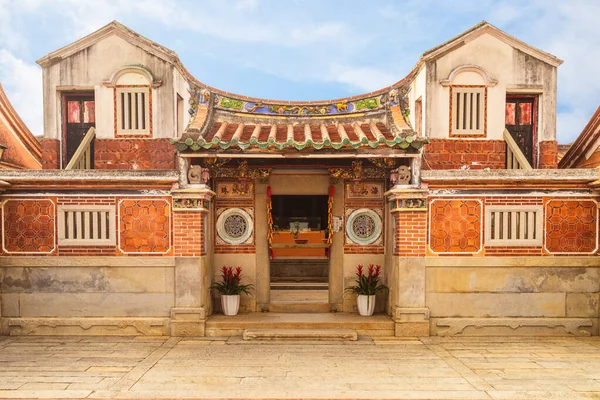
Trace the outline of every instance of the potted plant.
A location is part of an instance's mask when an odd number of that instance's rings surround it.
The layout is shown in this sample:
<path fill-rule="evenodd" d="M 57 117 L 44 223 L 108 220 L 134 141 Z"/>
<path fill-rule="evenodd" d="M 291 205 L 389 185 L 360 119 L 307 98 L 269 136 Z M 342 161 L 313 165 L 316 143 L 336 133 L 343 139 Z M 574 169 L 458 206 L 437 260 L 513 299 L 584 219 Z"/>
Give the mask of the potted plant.
<path fill-rule="evenodd" d="M 218 290 L 221 294 L 221 303 L 223 314 L 229 316 L 237 315 L 239 308 L 240 298 L 240 294 L 244 293 L 251 296 L 250 290 L 253 289 L 253 285 L 249 284 L 241 284 L 242 269 L 239 265 L 237 268 L 223 266 L 221 270 L 222 281 L 213 283 L 210 287 L 211 291 Z"/>
<path fill-rule="evenodd" d="M 379 282 L 381 269 L 380 265 L 375 266 L 372 264 L 369 265 L 366 274 L 363 273 L 364 267 L 360 263 L 357 267 L 356 277 L 355 281 L 356 285 L 347 288 L 346 291 L 351 291 L 357 294 L 357 307 L 360 315 L 365 316 L 369 316 L 373 314 L 376 300 L 376 294 L 380 292 L 386 292 L 390 289 L 385 285 Z"/>
<path fill-rule="evenodd" d="M 306 239 L 299 239 L 300 227 L 300 223 L 298 222 L 294 222 L 293 227 L 292 229 L 291 227 L 291 232 L 294 238 L 295 243 L 298 244 L 305 244 L 309 241 Z"/>

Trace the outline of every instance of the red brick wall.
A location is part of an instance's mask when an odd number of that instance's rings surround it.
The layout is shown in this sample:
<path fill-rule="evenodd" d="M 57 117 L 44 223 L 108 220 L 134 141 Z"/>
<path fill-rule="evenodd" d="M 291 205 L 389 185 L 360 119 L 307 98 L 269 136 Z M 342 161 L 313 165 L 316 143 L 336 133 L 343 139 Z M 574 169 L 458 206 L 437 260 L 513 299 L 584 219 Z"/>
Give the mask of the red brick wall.
<path fill-rule="evenodd" d="M 42 169 L 60 169 L 60 141 L 55 139 L 44 139 L 41 141 L 42 155 Z"/>
<path fill-rule="evenodd" d="M 506 145 L 503 140 L 445 139 L 431 139 L 430 143 L 425 146 L 424 151 L 424 156 L 423 169 L 441 170 L 444 169 L 459 169 L 462 165 L 467 165 L 472 169 L 482 169 L 486 168 L 495 169 L 505 169 Z"/>
<path fill-rule="evenodd" d="M 544 141 L 540 143 L 539 150 L 540 152 L 539 167 L 541 169 L 556 169 L 558 166 L 558 145 L 557 141 Z"/>
<path fill-rule="evenodd" d="M 405 211 L 395 213 L 396 222 L 395 229 L 395 248 L 394 255 L 398 256 L 413 257 L 418 257 L 425 256 L 426 252 L 427 222 L 427 213 L 423 211 Z"/>
<path fill-rule="evenodd" d="M 176 158 L 174 146 L 169 143 L 169 139 L 96 139 L 94 142 L 94 169 L 120 169 L 155 170 L 176 169 Z"/>
<path fill-rule="evenodd" d="M 429 244 L 430 250 L 436 253 L 461 253 L 471 254 L 478 253 L 482 248 L 482 231 L 483 209 L 482 202 L 477 199 L 435 199 L 430 201 L 429 211 L 431 224 L 429 228 L 430 229 Z"/>
<path fill-rule="evenodd" d="M 204 250 L 204 239 L 203 222 L 205 213 L 194 211 L 178 211 L 173 213 L 174 247 L 174 255 L 177 257 L 198 257 L 206 254 Z"/>

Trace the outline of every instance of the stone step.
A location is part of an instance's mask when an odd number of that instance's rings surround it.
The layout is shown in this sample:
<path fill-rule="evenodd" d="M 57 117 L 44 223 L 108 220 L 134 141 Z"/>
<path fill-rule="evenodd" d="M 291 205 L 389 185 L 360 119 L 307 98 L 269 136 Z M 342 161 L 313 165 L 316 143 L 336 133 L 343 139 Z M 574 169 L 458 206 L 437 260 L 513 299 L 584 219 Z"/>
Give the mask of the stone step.
<path fill-rule="evenodd" d="M 269 312 L 278 313 L 326 313 L 331 311 L 331 305 L 327 302 L 296 301 L 272 301 L 269 305 Z"/>
<path fill-rule="evenodd" d="M 225 316 L 221 314 L 216 314 L 208 318 L 206 325 L 206 336 L 242 336 L 245 329 L 353 329 L 360 335 L 376 337 L 387 336 L 394 336 L 394 323 L 390 317 L 383 314 L 378 314 L 368 317 L 361 316 L 355 313 L 334 313 L 330 312 L 316 313 L 306 313 L 250 312 L 252 313 L 241 313 L 236 316 Z"/>
<path fill-rule="evenodd" d="M 284 289 L 280 290 L 270 290 L 270 302 L 300 302 L 323 303 L 329 303 L 329 291 L 320 289 L 314 290 L 287 290 Z"/>
<path fill-rule="evenodd" d="M 292 340 L 297 341 L 301 340 L 316 341 L 355 341 L 359 339 L 356 331 L 351 329 L 246 329 L 243 333 L 243 340 L 250 341 L 254 340 L 267 341 L 271 341 Z"/>
<path fill-rule="evenodd" d="M 327 283 L 328 281 L 328 277 L 324 277 L 304 276 L 306 277 L 301 276 L 299 277 L 292 276 L 288 277 L 271 277 L 271 284 L 281 282 L 296 282 L 300 283 L 307 282 L 312 282 Z"/>
<path fill-rule="evenodd" d="M 270 275 L 272 279 L 280 277 L 287 278 L 293 277 L 310 278 L 315 277 L 328 278 L 329 274 L 329 259 L 275 259 L 270 262 Z"/>
<path fill-rule="evenodd" d="M 277 291 L 286 290 L 292 290 L 296 291 L 313 290 L 328 291 L 329 286 L 327 282 L 271 282 L 270 286 L 271 290 L 279 290 Z"/>

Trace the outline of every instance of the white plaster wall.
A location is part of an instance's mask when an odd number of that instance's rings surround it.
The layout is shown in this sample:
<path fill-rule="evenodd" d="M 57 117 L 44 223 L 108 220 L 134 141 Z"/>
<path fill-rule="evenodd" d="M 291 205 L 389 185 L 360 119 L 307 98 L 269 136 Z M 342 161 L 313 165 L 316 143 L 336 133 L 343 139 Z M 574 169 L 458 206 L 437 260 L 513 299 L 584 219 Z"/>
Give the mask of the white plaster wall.
<path fill-rule="evenodd" d="M 155 79 L 162 81 L 162 86 L 153 89 L 153 138 L 168 138 L 174 136 L 176 123 L 176 96 L 174 87 L 175 83 L 186 104 L 190 97 L 186 90 L 182 90 L 182 77 L 174 78 L 174 67 L 169 63 L 155 56 L 117 36 L 113 35 L 103 39 L 83 50 L 57 63 L 43 69 L 44 95 L 44 138 L 60 139 L 62 132 L 62 122 L 59 87 L 68 90 L 91 90 L 95 92 L 97 136 L 101 138 L 114 138 L 114 121 L 113 88 L 106 87 L 102 82 L 109 80 L 113 74 L 123 67 L 134 65 L 142 66 L 150 70 Z"/>
<path fill-rule="evenodd" d="M 189 84 L 180 72 L 176 68 L 173 71 L 173 85 L 174 89 L 173 100 L 173 132 L 172 137 L 179 137 L 181 132 L 177 132 L 177 95 L 181 96 L 183 100 L 183 125 L 182 129 L 185 129 L 190 121 L 189 106 L 190 95 L 188 90 Z"/>
<path fill-rule="evenodd" d="M 422 102 L 422 127 L 421 131 L 425 136 L 426 106 L 426 69 L 424 66 L 417 74 L 414 80 L 411 84 L 411 90 L 409 94 L 409 98 L 410 104 L 409 103 L 410 114 L 409 118 L 412 126 L 415 131 L 418 131 L 416 123 L 416 110 L 415 103 L 420 97 Z"/>
<path fill-rule="evenodd" d="M 426 131 L 432 138 L 443 139 L 449 137 L 449 87 L 440 85 L 439 80 L 448 79 L 451 72 L 462 65 L 477 65 L 487 72 L 491 78 L 498 81 L 497 85 L 488 88 L 487 137 L 482 139 L 501 140 L 505 125 L 505 105 L 507 93 L 522 93 L 539 94 L 540 98 L 538 109 L 538 140 L 555 140 L 556 134 L 556 68 L 521 52 L 489 34 L 485 34 L 427 64 L 428 86 L 427 90 L 429 105 L 428 110 Z M 482 78 L 478 73 L 464 72 L 457 75 L 452 83 L 463 85 L 482 85 Z"/>

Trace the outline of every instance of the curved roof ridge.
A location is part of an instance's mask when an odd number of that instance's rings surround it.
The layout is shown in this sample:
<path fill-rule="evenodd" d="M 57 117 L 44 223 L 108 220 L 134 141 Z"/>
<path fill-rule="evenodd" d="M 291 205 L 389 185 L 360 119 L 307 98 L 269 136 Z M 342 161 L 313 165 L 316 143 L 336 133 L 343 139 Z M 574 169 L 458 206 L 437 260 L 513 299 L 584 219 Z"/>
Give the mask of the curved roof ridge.
<path fill-rule="evenodd" d="M 5 118 L 16 138 L 22 145 L 41 166 L 42 151 L 40 142 L 36 138 L 22 119 L 13 106 L 0 83 L 0 114 Z"/>

